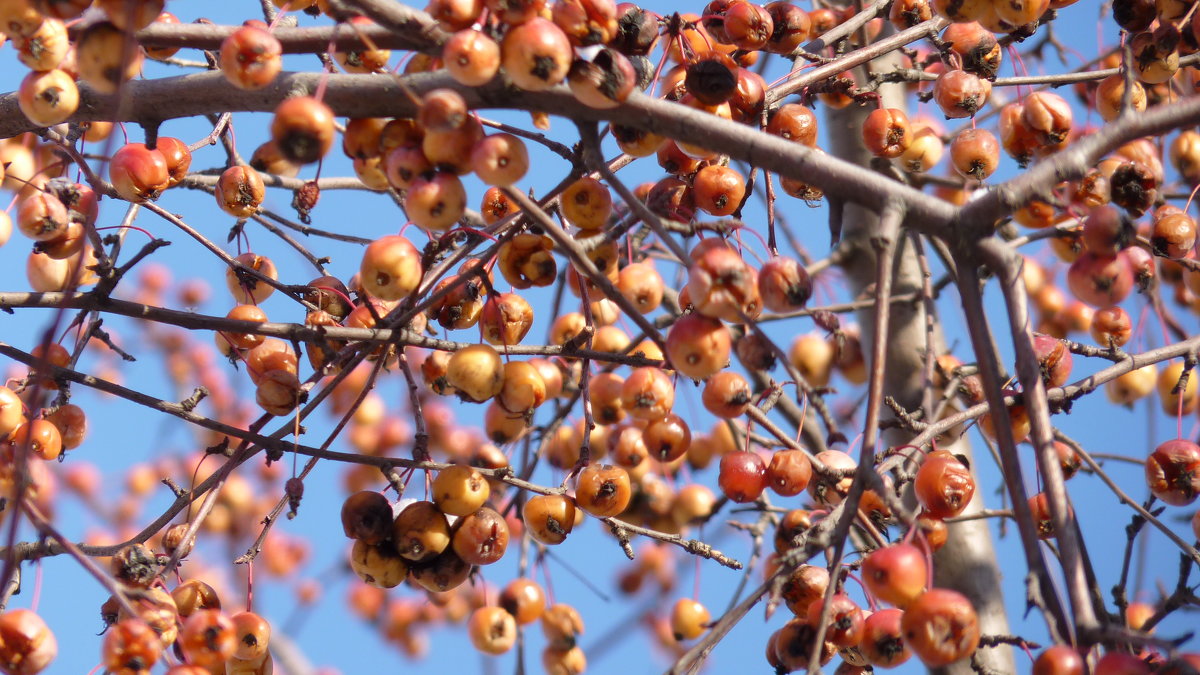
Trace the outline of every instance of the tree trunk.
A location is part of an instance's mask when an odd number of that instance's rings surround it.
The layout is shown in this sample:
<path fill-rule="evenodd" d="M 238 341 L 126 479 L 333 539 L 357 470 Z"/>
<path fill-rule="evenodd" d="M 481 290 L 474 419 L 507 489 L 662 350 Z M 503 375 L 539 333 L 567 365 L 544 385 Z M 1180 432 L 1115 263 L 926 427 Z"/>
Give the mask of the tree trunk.
<path fill-rule="evenodd" d="M 986 519 L 952 523 L 947 544 L 934 557 L 934 585 L 954 589 L 966 595 L 977 610 L 983 635 L 1009 634 L 1000 581 L 1000 571 Z M 884 391 L 909 410 L 920 409 L 925 385 L 923 380 L 926 331 L 924 303 L 894 303 L 891 308 Z M 876 252 L 870 241 L 877 231 L 878 215 L 851 204 L 845 206 L 842 222 L 842 246 L 849 250 L 843 264 L 853 294 L 857 295 L 875 283 Z M 872 158 L 862 143 L 861 125 L 874 106 L 851 105 L 843 110 L 828 110 L 825 118 L 832 155 L 866 166 Z M 902 233 L 897 245 L 893 295 L 921 292 L 922 276 L 914 244 Z M 1015 672 L 1011 647 L 980 649 L 977 660 L 988 672 Z M 858 312 L 864 354 L 870 354 L 874 342 L 872 308 Z M 886 106 L 904 109 L 903 90 L 893 84 L 879 89 Z M 906 443 L 912 434 L 895 428 L 882 437 L 890 446 Z M 960 675 L 974 673 L 966 660 L 933 672 Z M 946 352 L 939 323 L 935 321 L 932 338 L 934 355 Z M 946 449 L 971 457 L 971 449 L 965 438 Z M 973 513 L 983 508 L 980 489 L 964 513 Z M 877 71 L 892 68 L 890 61 L 871 63 Z M 865 81 L 860 70 L 856 75 L 859 82 Z"/>

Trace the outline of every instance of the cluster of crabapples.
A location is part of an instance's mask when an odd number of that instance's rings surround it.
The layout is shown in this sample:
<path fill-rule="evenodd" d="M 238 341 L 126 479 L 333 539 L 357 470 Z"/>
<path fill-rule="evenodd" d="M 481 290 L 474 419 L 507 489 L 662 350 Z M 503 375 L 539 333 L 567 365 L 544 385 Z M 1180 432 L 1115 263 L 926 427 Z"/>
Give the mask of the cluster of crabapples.
<path fill-rule="evenodd" d="M 431 501 L 402 500 L 393 504 L 378 491 L 359 491 L 344 501 L 341 514 L 345 534 L 354 540 L 349 567 L 369 586 L 388 590 L 406 581 L 443 605 L 449 604 L 453 591 L 466 582 L 476 568 L 500 561 L 508 547 L 511 521 L 519 529 L 522 521 L 506 517 L 490 506 L 491 484 L 477 469 L 464 465 L 452 465 L 439 471 L 431 484 Z M 511 581 L 499 595 L 497 604 L 478 603 L 467 618 L 467 632 L 473 645 L 483 653 L 497 655 L 511 650 L 517 641 L 517 628 L 539 620 L 548 641 L 542 657 L 546 672 L 565 675 L 582 673 L 587 664 L 575 638 L 585 629 L 577 610 L 566 604 L 548 604 L 540 585 L 525 577 Z M 533 497 L 524 506 L 524 520 L 534 538 L 547 543 L 560 543 L 582 515 L 576 513 L 576 502 L 562 494 Z M 598 504 L 605 492 L 599 486 L 593 490 Z M 629 500 L 627 478 L 623 496 Z"/>
<path fill-rule="evenodd" d="M 170 675 L 271 675 L 274 663 L 269 648 L 272 627 L 261 615 L 248 611 L 225 613 L 216 589 L 201 580 L 182 581 L 169 591 L 158 576 L 167 556 L 154 554 L 148 547 L 136 544 L 121 549 L 110 560 L 110 570 L 121 598 L 114 595 L 100 607 L 105 626 L 100 667 L 115 675 L 148 675 L 156 663 L 168 661 L 165 650 L 172 649 L 176 664 L 165 671 Z M 25 608 L 0 613 L 0 669 L 12 675 L 36 675 L 52 663 L 58 652 L 57 639 L 43 620 L 35 613 Z M 161 540 L 168 555 L 174 546 L 191 547 L 185 538 L 187 525 L 172 527 Z"/>

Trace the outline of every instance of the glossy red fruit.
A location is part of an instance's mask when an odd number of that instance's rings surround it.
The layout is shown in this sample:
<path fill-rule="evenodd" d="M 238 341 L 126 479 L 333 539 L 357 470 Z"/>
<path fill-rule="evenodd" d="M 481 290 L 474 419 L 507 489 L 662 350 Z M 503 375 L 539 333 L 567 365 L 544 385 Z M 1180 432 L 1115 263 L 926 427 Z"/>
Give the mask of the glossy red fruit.
<path fill-rule="evenodd" d="M 900 608 L 905 608 L 925 591 L 928 578 L 928 568 L 924 552 L 914 545 L 905 543 L 897 543 L 875 550 L 863 559 L 862 572 L 863 581 L 870 593 L 876 598 Z"/>
<path fill-rule="evenodd" d="M 170 177 L 168 165 L 162 153 L 156 149 L 152 150 L 140 143 L 130 143 L 121 147 L 113 156 L 109 164 L 109 178 L 120 197 L 134 203 L 156 200 L 169 185 Z"/>
<path fill-rule="evenodd" d="M 898 609 L 885 609 L 875 612 L 864 621 L 864 636 L 859 644 L 859 649 L 869 664 L 885 668 L 895 667 L 907 661 L 913 655 L 903 638 L 901 623 L 904 612 Z"/>
<path fill-rule="evenodd" d="M 825 639 L 840 648 L 844 648 L 857 646 L 863 637 L 865 616 L 861 608 L 845 593 L 837 593 L 831 599 L 826 627 Z M 814 601 L 809 605 L 807 620 L 810 626 L 817 628 L 824 606 L 824 598 Z"/>
<path fill-rule="evenodd" d="M 975 482 L 967 465 L 957 456 L 943 450 L 929 453 L 918 470 L 914 485 L 917 499 L 929 514 L 937 518 L 948 518 L 959 514 L 968 505 L 975 490 Z"/>
<path fill-rule="evenodd" d="M 1092 675 L 1150 675 L 1151 669 L 1143 660 L 1131 654 L 1117 651 L 1110 651 L 1098 660 L 1095 667 L 1092 671 Z"/>
<path fill-rule="evenodd" d="M 761 495 L 767 484 L 765 463 L 757 453 L 744 451 L 737 451 L 725 454 L 721 459 L 718 480 L 719 486 L 724 494 L 731 500 L 738 503 L 746 503 L 754 501 Z"/>
<path fill-rule="evenodd" d="M 1084 663 L 1083 659 L 1075 648 L 1065 645 L 1054 645 L 1043 651 L 1034 661 L 1032 675 L 1084 675 Z"/>

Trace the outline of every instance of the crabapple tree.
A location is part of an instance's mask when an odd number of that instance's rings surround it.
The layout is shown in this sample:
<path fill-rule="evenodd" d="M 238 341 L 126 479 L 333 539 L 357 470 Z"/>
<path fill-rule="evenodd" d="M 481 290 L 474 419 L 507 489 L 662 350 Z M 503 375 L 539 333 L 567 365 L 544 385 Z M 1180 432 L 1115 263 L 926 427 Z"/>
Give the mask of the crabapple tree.
<path fill-rule="evenodd" d="M 946 673 L 1197 673 L 1200 453 L 1197 442 L 1200 276 L 1192 201 L 1200 180 L 1200 17 L 1195 0 L 773 0 L 719 0 L 687 7 L 588 0 L 270 0 L 202 5 L 160 0 L 1 0 L 0 178 L 12 199 L 0 214 L 0 356 L 0 671 L 204 674 L 361 672 L 384 659 L 409 660 L 435 673 L 465 667 L 574 675 L 647 665 L 673 673 L 918 670 Z M 82 628 L 99 607 L 101 635 Z"/>

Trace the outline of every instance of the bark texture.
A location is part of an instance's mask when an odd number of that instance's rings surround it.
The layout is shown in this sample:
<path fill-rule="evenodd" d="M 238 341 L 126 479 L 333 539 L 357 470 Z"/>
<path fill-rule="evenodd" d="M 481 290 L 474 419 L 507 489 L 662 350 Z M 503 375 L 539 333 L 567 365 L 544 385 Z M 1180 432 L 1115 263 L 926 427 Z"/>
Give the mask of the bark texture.
<path fill-rule="evenodd" d="M 954 589 L 967 596 L 978 611 L 983 635 L 1010 634 L 1000 582 L 1001 575 L 987 520 L 981 519 L 951 524 L 948 542 L 934 558 L 935 586 Z M 926 344 L 925 308 L 922 303 L 894 303 L 891 309 L 884 391 L 910 411 L 920 408 L 924 390 L 923 373 Z M 843 265 L 852 293 L 856 296 L 875 283 L 876 251 L 870 239 L 877 234 L 878 214 L 853 204 L 846 204 L 842 221 L 842 245 L 850 250 Z M 832 155 L 868 167 L 873 156 L 863 146 L 861 127 L 873 107 L 852 104 L 843 110 L 828 110 L 824 118 Z M 898 241 L 892 295 L 921 292 L 922 277 L 913 243 L 903 233 Z M 1015 672 L 1011 647 L 979 649 L 977 659 L 987 672 Z M 873 333 L 871 308 L 858 312 L 864 354 L 868 354 L 877 337 Z M 880 89 L 886 106 L 904 109 L 902 93 L 892 87 Z M 949 675 L 969 675 L 974 672 L 967 660 L 931 672 Z M 882 439 L 891 446 L 909 442 L 910 433 L 893 428 Z M 932 337 L 934 354 L 945 353 L 945 342 L 937 320 Z M 965 437 L 948 449 L 973 459 L 970 446 Z M 984 508 L 978 489 L 965 514 Z M 890 63 L 872 63 L 875 70 L 889 69 Z"/>

